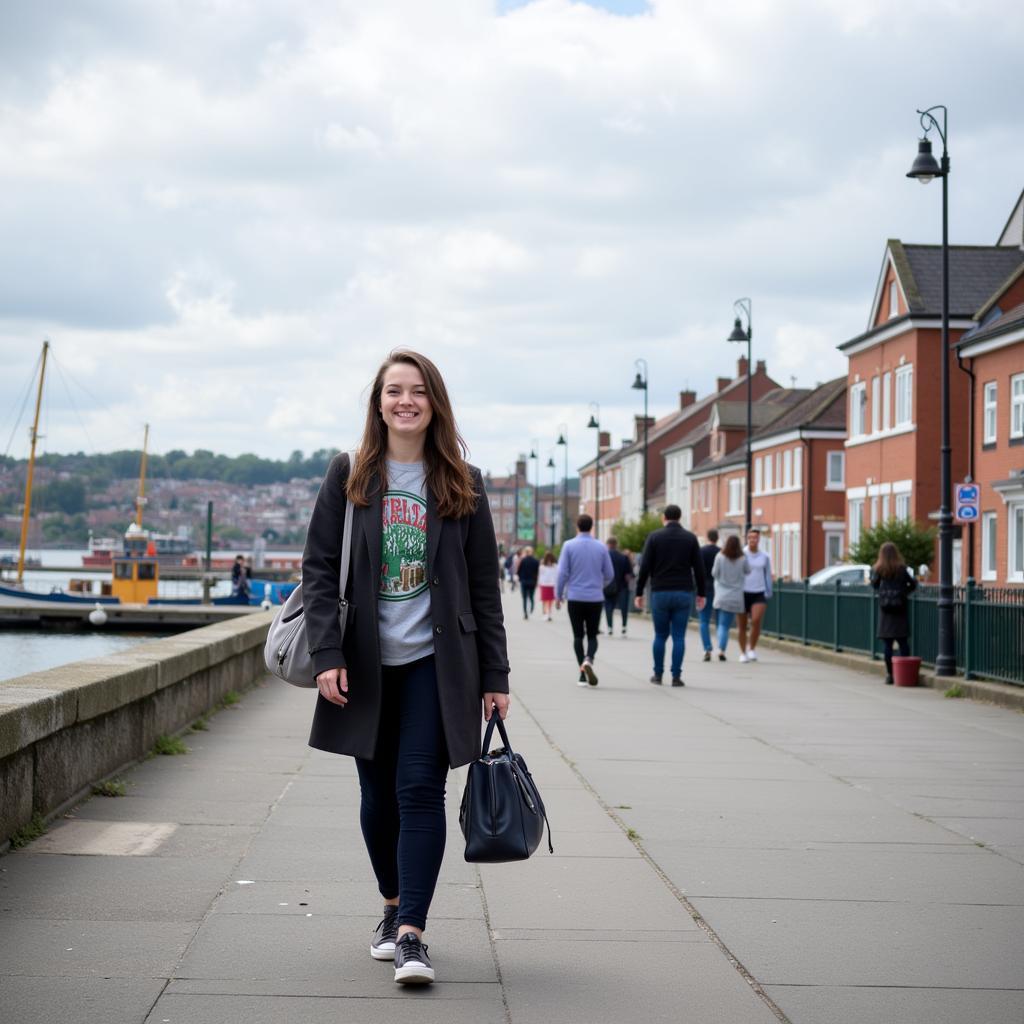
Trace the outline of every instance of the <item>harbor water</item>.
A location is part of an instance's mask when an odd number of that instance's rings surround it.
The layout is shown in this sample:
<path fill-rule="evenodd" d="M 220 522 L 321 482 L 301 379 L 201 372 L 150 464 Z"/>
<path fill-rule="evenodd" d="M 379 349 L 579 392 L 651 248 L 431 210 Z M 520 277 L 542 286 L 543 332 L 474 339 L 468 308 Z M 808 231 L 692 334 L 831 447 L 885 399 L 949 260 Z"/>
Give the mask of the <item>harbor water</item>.
<path fill-rule="evenodd" d="M 76 661 L 113 654 L 164 634 L 138 633 L 69 632 L 29 630 L 0 630 L 0 682 L 32 672 L 58 667 Z M 0 685 L 0 703 L 2 703 L 2 685 Z"/>

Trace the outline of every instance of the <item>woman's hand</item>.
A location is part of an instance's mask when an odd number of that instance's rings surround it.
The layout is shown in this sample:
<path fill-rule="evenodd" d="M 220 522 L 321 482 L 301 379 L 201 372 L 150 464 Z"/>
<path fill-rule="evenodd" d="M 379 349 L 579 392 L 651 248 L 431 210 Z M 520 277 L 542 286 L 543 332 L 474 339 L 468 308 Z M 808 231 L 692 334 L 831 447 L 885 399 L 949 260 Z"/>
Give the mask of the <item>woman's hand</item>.
<path fill-rule="evenodd" d="M 483 713 L 485 721 L 490 721 L 492 709 L 495 706 L 502 721 L 507 717 L 510 704 L 510 699 L 508 694 L 504 693 L 485 693 L 483 697 Z"/>
<path fill-rule="evenodd" d="M 326 670 L 315 677 L 316 685 L 321 695 L 327 700 L 342 707 L 346 705 L 348 688 L 347 669 L 343 668 L 336 668 Z"/>

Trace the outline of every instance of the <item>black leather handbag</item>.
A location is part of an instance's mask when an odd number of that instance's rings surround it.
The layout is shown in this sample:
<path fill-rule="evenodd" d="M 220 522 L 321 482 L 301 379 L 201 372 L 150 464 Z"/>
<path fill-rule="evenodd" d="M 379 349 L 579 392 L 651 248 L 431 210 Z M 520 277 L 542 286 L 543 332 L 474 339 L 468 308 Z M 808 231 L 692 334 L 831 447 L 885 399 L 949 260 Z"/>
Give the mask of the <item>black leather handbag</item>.
<path fill-rule="evenodd" d="M 465 860 L 469 862 L 498 863 L 528 859 L 538 846 L 548 823 L 542 799 L 523 758 L 512 750 L 500 714 L 494 709 L 484 735 L 481 757 L 470 764 L 460 811 L 460 825 L 466 840 Z M 496 726 L 504 746 L 487 752 Z M 548 852 L 554 852 L 548 824 Z"/>

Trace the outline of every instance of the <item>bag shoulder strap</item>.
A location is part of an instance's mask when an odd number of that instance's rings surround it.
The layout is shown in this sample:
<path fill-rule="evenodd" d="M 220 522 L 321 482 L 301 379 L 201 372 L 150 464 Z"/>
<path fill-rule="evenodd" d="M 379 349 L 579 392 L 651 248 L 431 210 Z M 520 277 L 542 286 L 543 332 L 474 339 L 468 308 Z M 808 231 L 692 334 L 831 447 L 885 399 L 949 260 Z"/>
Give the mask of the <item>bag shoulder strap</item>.
<path fill-rule="evenodd" d="M 339 576 L 339 599 L 344 601 L 350 569 L 353 521 L 353 506 L 346 494 L 344 519 L 342 537 L 342 545 Z M 350 465 L 349 477 L 355 465 L 355 452 L 349 452 Z"/>

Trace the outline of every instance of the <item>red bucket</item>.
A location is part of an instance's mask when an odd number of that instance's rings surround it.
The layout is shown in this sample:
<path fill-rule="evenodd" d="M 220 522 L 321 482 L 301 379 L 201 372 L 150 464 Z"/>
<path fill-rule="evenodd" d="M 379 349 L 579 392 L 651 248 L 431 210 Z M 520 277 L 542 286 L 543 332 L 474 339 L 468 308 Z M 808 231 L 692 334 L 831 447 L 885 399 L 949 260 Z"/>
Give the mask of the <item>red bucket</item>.
<path fill-rule="evenodd" d="M 918 685 L 918 681 L 921 658 L 917 657 L 910 657 L 894 656 L 892 660 L 893 666 L 893 679 L 896 686 L 914 687 Z"/>

